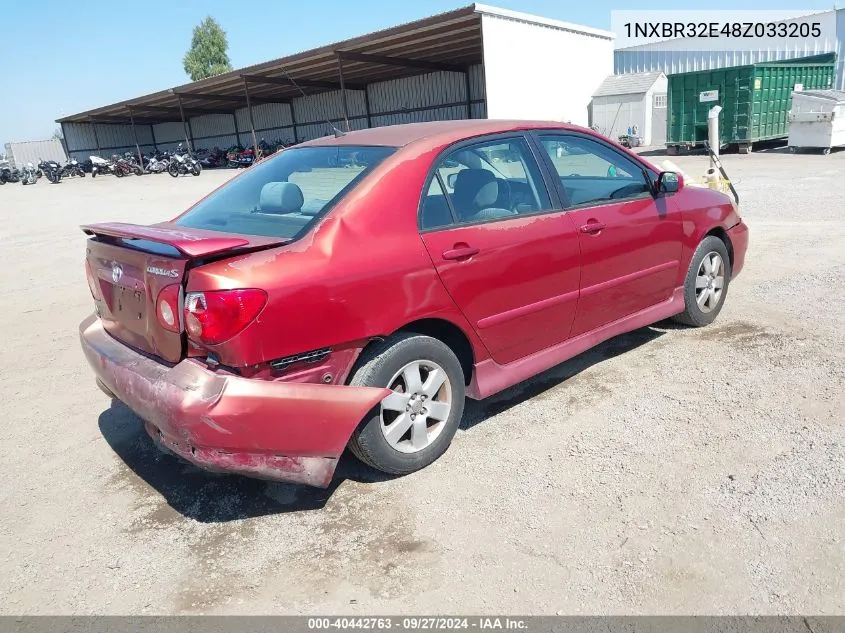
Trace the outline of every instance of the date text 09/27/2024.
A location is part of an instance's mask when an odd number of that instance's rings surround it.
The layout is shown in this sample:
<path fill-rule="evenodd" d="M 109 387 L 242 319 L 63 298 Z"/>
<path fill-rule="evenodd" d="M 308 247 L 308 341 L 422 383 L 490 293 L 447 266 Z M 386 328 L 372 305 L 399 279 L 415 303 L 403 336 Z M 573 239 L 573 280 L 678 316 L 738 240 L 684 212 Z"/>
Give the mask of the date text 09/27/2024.
<path fill-rule="evenodd" d="M 528 626 L 525 620 L 517 618 L 501 617 L 347 617 L 332 618 L 323 617 L 308 618 L 307 626 L 309 630 L 339 630 L 354 631 L 381 630 L 420 631 L 445 630 L 479 630 L 483 631 L 500 630 L 527 630 Z"/>
<path fill-rule="evenodd" d="M 623 25 L 628 38 L 718 38 L 722 37 L 743 38 L 796 38 L 821 37 L 822 31 L 820 23 L 795 22 L 788 23 L 780 22 L 731 22 L 727 23 L 711 22 L 628 22 Z"/>

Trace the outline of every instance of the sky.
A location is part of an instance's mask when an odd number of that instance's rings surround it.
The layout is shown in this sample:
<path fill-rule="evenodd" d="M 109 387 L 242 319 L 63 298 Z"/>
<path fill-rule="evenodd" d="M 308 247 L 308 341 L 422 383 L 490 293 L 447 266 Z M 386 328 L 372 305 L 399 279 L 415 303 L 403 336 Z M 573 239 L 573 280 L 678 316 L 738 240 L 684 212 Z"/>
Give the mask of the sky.
<path fill-rule="evenodd" d="M 4 142 L 50 138 L 57 126 L 56 118 L 190 82 L 183 70 L 182 59 L 189 46 L 193 27 L 207 15 L 213 16 L 228 34 L 230 60 L 236 69 L 471 4 L 469 0 L 329 0 L 254 2 L 223 0 L 152 0 L 106 3 L 101 0 L 52 1 L 48 2 L 10 2 L 2 11 L 4 63 L 0 64 L 0 153 Z M 609 30 L 611 9 L 633 8 L 610 0 L 487 0 L 487 4 Z M 814 0 L 745 0 L 739 7 L 736 0 L 696 1 L 686 9 L 767 9 L 808 11 L 832 8 L 829 2 Z"/>

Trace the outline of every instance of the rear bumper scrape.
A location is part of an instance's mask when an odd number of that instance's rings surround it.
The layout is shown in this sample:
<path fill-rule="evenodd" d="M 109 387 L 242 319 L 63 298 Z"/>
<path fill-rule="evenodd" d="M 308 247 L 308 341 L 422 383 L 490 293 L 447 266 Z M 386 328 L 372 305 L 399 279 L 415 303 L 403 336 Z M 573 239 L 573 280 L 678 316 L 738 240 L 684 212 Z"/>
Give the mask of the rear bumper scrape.
<path fill-rule="evenodd" d="M 185 360 L 171 367 L 145 357 L 117 341 L 105 332 L 99 319 L 94 314 L 80 324 L 80 337 L 83 350 L 103 390 L 123 402 L 145 421 L 145 428 L 153 439 L 185 459 L 207 470 L 238 473 L 259 478 L 325 487 L 330 483 L 338 460 L 355 428 L 367 413 L 389 393 L 388 389 L 256 380 L 213 371 L 195 361 Z"/>

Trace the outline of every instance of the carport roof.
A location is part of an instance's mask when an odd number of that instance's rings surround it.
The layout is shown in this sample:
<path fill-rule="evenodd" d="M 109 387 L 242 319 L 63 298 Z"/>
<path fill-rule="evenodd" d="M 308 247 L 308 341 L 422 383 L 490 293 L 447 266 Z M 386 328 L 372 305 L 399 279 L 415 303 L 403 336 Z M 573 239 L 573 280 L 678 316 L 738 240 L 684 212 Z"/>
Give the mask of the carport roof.
<path fill-rule="evenodd" d="M 481 18 L 485 14 L 558 28 L 609 39 L 613 37 L 609 32 L 479 4 L 472 5 L 369 34 L 128 100 L 61 118 L 57 122 L 129 123 L 131 115 L 137 123 L 147 124 L 181 120 L 180 103 L 187 118 L 207 114 L 228 114 L 246 106 L 246 85 L 252 105 L 264 103 L 289 103 L 294 97 L 339 89 L 341 68 L 345 89 L 359 90 L 371 83 L 440 70 L 464 73 L 469 66 L 483 62 Z"/>

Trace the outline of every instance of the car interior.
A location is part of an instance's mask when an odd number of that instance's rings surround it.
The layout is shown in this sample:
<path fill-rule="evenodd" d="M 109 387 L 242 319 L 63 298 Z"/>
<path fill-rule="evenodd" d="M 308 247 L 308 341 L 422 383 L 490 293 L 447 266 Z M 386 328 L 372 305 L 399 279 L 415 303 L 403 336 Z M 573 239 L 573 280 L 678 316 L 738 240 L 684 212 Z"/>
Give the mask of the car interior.
<path fill-rule="evenodd" d="M 536 212 L 550 207 L 546 195 L 537 190 L 535 182 L 529 178 L 519 145 L 503 144 L 510 149 L 504 153 L 503 162 L 512 165 L 510 177 L 494 166 L 489 153 L 477 149 L 461 150 L 443 160 L 437 170 L 439 178 L 435 177 L 423 201 L 422 214 L 422 228 L 432 228 L 446 226 L 454 222 L 441 183 L 445 186 L 458 223 L 466 224 Z"/>
<path fill-rule="evenodd" d="M 543 145 L 548 153 L 560 179 L 566 198 L 566 206 L 575 206 L 641 197 L 651 194 L 651 185 L 647 174 L 643 168 L 610 148 L 589 139 L 573 136 L 569 137 L 548 137 L 543 140 Z"/>

